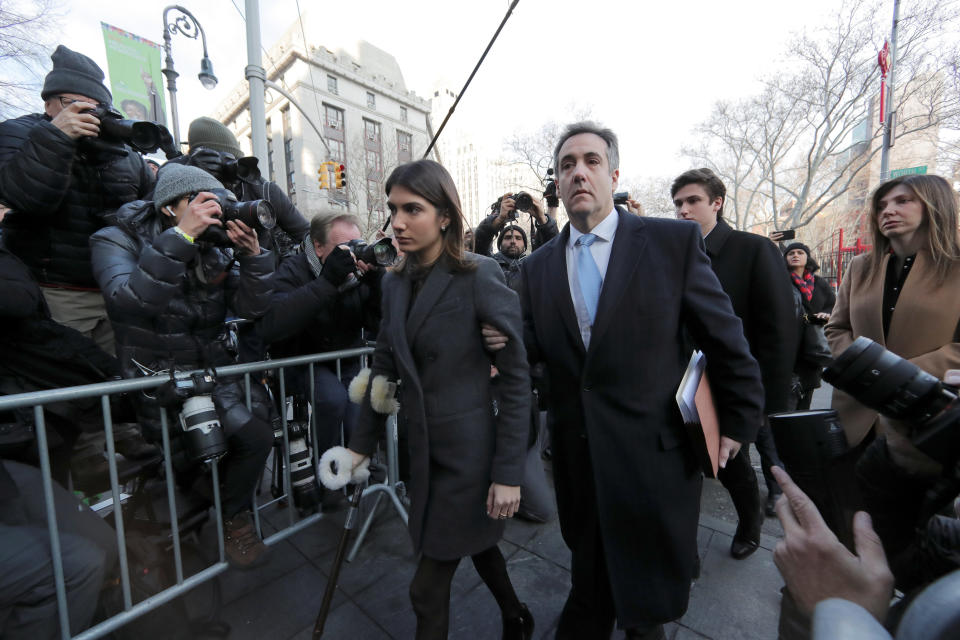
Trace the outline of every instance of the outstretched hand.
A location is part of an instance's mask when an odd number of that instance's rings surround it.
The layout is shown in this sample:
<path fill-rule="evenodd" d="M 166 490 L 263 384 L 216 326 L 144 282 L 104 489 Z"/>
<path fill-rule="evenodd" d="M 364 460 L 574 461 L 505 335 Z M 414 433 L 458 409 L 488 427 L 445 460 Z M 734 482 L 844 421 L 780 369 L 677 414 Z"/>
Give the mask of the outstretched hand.
<path fill-rule="evenodd" d="M 887 562 L 880 539 L 872 527 L 870 516 L 864 512 L 856 512 L 853 524 L 856 555 L 850 552 L 829 529 L 813 502 L 792 480 L 786 472 L 774 465 L 771 469 L 784 494 L 776 504 L 776 512 L 783 526 L 785 535 L 774 550 L 774 561 L 781 573 L 791 594 L 803 612 L 810 615 L 818 602 L 830 598 L 843 598 L 863 607 L 882 623 L 885 619 L 893 589 L 894 579 Z"/>

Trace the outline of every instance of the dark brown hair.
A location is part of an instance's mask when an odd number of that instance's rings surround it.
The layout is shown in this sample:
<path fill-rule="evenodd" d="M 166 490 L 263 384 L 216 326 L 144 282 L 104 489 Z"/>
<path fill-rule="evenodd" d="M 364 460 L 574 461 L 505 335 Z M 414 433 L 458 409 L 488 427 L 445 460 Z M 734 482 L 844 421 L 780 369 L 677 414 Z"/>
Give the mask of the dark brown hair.
<path fill-rule="evenodd" d="M 721 206 L 717 213 L 717 220 L 721 220 L 723 216 L 723 207 L 725 204 L 726 191 L 725 186 L 718 176 L 709 168 L 702 168 L 686 171 L 675 179 L 671 186 L 671 199 L 675 196 L 678 191 L 691 184 L 700 184 L 706 191 L 711 203 L 717 198 L 721 198 Z"/>
<path fill-rule="evenodd" d="M 431 203 L 436 209 L 438 215 L 447 214 L 449 221 L 446 230 L 442 232 L 443 248 L 441 256 L 445 256 L 453 270 L 466 270 L 474 268 L 474 264 L 466 259 L 464 247 L 463 234 L 465 226 L 459 196 L 452 178 L 446 169 L 435 161 L 423 159 L 400 165 L 392 171 L 386 182 L 385 191 L 388 197 L 394 186 L 401 186 Z M 398 272 L 403 272 L 407 261 L 406 257 L 393 269 Z"/>
<path fill-rule="evenodd" d="M 940 176 L 920 174 L 898 177 L 883 183 L 876 189 L 871 198 L 870 223 L 873 245 L 869 260 L 869 281 L 881 274 L 883 258 L 892 250 L 890 240 L 881 234 L 878 219 L 880 212 L 880 201 L 897 186 L 907 187 L 923 204 L 923 216 L 922 227 L 926 227 L 927 237 L 926 248 L 934 264 L 938 284 L 943 284 L 949 274 L 949 270 L 960 258 L 960 240 L 958 236 L 958 196 L 947 181 Z"/>

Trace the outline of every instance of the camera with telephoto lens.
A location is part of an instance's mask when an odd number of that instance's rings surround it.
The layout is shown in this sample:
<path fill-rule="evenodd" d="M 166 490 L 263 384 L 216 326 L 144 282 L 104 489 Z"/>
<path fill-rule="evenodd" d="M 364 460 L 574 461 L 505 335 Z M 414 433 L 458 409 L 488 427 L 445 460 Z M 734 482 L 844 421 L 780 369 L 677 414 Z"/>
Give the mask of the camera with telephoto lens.
<path fill-rule="evenodd" d="M 126 153 L 125 145 L 127 145 L 144 154 L 152 153 L 161 148 L 170 156 L 172 137 L 165 127 L 154 122 L 125 119 L 121 113 L 110 106 L 102 104 L 85 112 L 95 116 L 100 122 L 100 130 L 97 138 L 82 137 L 82 143 L 96 150 L 122 155 Z"/>
<path fill-rule="evenodd" d="M 276 216 L 272 205 L 265 200 L 256 200 L 240 202 L 232 191 L 222 188 L 208 190 L 215 196 L 221 208 L 222 214 L 220 218 L 224 226 L 212 224 L 198 236 L 198 240 L 212 243 L 218 246 L 228 247 L 233 245 L 227 234 L 225 226 L 228 221 L 240 221 L 256 232 L 271 230 L 276 224 Z M 198 196 L 194 195 L 190 200 L 191 202 Z"/>
<path fill-rule="evenodd" d="M 303 514 L 314 512 L 321 501 L 321 492 L 312 460 L 308 410 L 305 404 L 294 402 L 293 407 L 293 419 L 287 422 L 287 433 L 289 448 L 290 474 L 294 505 Z M 283 420 L 279 412 L 274 410 L 272 422 L 274 437 L 275 461 L 282 461 L 284 440 L 283 433 Z M 285 493 L 281 463 L 274 463 L 271 490 L 274 497 L 278 498 Z M 268 392 L 273 399 L 273 392 L 268 385 Z M 281 406 L 278 411 L 286 411 L 287 406 Z"/>
<path fill-rule="evenodd" d="M 956 390 L 911 362 L 893 353 L 866 337 L 859 337 L 824 370 L 823 379 L 857 399 L 861 403 L 890 418 L 907 422 L 915 429 L 911 441 L 918 449 L 945 466 L 953 466 L 960 453 L 960 428 L 951 428 L 960 424 L 960 409 Z"/>
<path fill-rule="evenodd" d="M 179 419 L 182 430 L 182 436 L 188 458 L 193 462 L 206 462 L 223 456 L 227 450 L 226 441 L 220 421 L 211 395 L 216 387 L 216 379 L 213 373 L 206 372 L 193 374 L 187 378 L 178 378 L 172 371 L 170 380 L 158 389 L 156 397 L 159 404 L 166 408 L 180 408 Z"/>
<path fill-rule="evenodd" d="M 918 500 L 911 500 L 915 516 L 903 525 L 910 530 L 933 514 L 956 495 L 960 479 L 960 404 L 956 390 L 912 363 L 865 337 L 859 337 L 823 371 L 823 379 L 863 404 L 889 418 L 905 422 L 911 426 L 910 441 L 918 450 L 943 465 L 945 472 L 939 481 L 927 483 Z M 834 410 L 822 410 L 774 414 L 769 417 L 775 443 L 788 472 L 817 505 L 828 525 L 849 548 L 853 549 L 851 517 L 855 511 L 872 498 L 873 487 L 900 473 L 889 457 L 884 442 L 878 438 L 864 450 L 850 448 Z M 879 496 L 882 503 L 890 496 Z"/>
<path fill-rule="evenodd" d="M 374 265 L 382 267 L 388 267 L 393 265 L 397 259 L 397 252 L 390 238 L 382 238 L 372 244 L 369 244 L 360 239 L 350 240 L 347 244 L 357 260 L 362 261 L 369 265 Z"/>

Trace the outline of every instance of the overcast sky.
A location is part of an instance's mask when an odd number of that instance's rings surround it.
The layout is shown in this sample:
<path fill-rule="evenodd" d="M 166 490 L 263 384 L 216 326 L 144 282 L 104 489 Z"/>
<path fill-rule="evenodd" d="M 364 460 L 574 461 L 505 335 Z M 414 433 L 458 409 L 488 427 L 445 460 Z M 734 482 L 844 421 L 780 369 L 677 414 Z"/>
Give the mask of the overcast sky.
<path fill-rule="evenodd" d="M 621 139 L 621 173 L 628 177 L 671 175 L 688 168 L 678 154 L 681 145 L 691 141 L 690 129 L 707 115 L 714 100 L 748 95 L 757 89 L 757 78 L 776 69 L 791 32 L 821 24 L 838 0 L 808 0 L 801 2 L 682 0 L 672 2 L 636 0 L 521 0 L 453 117 L 485 139 L 505 138 L 515 130 L 538 127 L 543 121 L 566 118 L 572 106 L 589 107 L 600 121 L 616 130 Z M 397 58 L 409 88 L 428 98 L 438 80 L 459 91 L 510 4 L 502 0 L 467 1 L 463 0 L 361 0 L 325 2 L 300 0 L 300 9 L 328 16 L 325 25 L 306 37 L 312 44 L 323 45 L 349 38 L 364 38 Z M 173 38 L 182 135 L 191 119 L 209 113 L 243 77 L 246 49 L 243 0 L 181 0 L 204 26 L 219 86 L 213 91 L 204 90 L 196 78 L 201 56 L 200 44 L 178 35 Z M 163 0 L 111 1 L 67 0 L 62 43 L 94 58 L 107 70 L 100 21 L 162 44 Z M 268 49 L 297 18 L 297 0 L 261 1 L 262 42 Z"/>

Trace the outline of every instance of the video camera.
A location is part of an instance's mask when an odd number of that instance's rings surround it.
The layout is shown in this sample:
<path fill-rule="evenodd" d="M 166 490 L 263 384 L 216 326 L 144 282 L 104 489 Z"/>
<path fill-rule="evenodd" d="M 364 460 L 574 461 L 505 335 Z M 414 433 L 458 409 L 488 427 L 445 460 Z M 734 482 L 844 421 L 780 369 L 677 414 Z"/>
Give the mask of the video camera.
<path fill-rule="evenodd" d="M 171 369 L 170 380 L 158 389 L 156 400 L 163 407 L 169 409 L 179 409 L 179 420 L 183 433 L 183 437 L 187 455 L 191 462 L 205 462 L 221 458 L 227 451 L 226 439 L 212 399 L 212 394 L 216 386 L 215 374 L 210 372 L 196 373 L 187 378 L 177 378 Z"/>
<path fill-rule="evenodd" d="M 95 150 L 124 156 L 127 145 L 144 154 L 152 153 L 159 149 L 163 149 L 168 159 L 179 155 L 170 132 L 162 125 L 153 122 L 125 119 L 120 112 L 109 106 L 103 104 L 86 111 L 100 120 L 100 132 L 97 138 L 82 138 L 83 144 Z"/>
<path fill-rule="evenodd" d="M 543 195 L 548 207 L 559 207 L 559 200 L 556 181 L 554 177 L 554 170 L 552 167 L 547 169 L 547 176 L 544 181 L 544 190 Z"/>
<path fill-rule="evenodd" d="M 276 224 L 276 216 L 271 204 L 265 200 L 256 200 L 240 202 L 234 193 L 224 188 L 208 190 L 216 196 L 222 211 L 221 219 L 223 227 L 212 224 L 196 239 L 224 247 L 232 246 L 232 242 L 227 235 L 225 227 L 227 222 L 235 220 L 242 222 L 255 231 L 266 231 L 274 228 Z M 197 198 L 193 196 L 190 201 Z"/>

